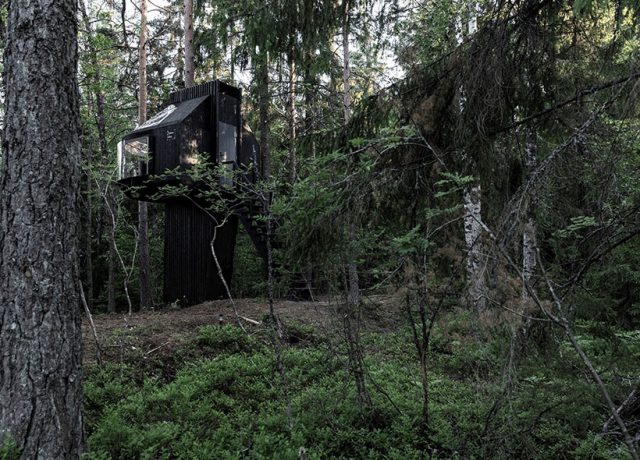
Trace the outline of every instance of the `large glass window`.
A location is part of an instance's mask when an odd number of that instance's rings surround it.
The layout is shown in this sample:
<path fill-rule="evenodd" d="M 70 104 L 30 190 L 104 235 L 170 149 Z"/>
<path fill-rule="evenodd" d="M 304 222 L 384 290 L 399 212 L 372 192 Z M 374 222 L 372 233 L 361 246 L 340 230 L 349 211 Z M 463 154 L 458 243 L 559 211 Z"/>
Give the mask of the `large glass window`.
<path fill-rule="evenodd" d="M 237 162 L 237 130 L 236 126 L 223 122 L 219 122 L 219 159 L 220 163 Z"/>
<path fill-rule="evenodd" d="M 119 144 L 118 154 L 119 172 L 120 179 L 136 176 L 145 175 L 149 173 L 149 162 L 150 158 L 149 141 L 149 136 L 142 136 L 140 137 L 126 140 Z"/>
<path fill-rule="evenodd" d="M 219 144 L 219 163 L 232 172 L 237 161 L 237 130 L 235 126 L 224 122 L 219 122 L 218 126 Z M 224 186 L 233 187 L 233 179 L 226 177 L 220 177 L 220 184 Z"/>

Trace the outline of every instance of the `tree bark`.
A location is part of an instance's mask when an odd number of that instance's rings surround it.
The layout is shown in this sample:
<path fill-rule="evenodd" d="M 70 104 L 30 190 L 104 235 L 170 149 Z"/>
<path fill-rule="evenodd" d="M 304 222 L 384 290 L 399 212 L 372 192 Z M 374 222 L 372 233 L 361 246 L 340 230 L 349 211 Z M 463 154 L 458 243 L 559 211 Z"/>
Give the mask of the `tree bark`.
<path fill-rule="evenodd" d="M 533 215 L 532 203 L 528 203 L 527 221 L 524 227 L 522 245 L 523 267 L 522 271 L 523 281 L 522 296 L 526 300 L 529 296 L 526 286 L 531 286 L 531 281 L 535 272 L 536 264 L 535 236 L 536 230 Z M 531 173 L 535 169 L 537 160 L 537 149 L 536 134 L 534 130 L 529 128 L 526 130 L 525 153 L 525 167 L 526 175 L 525 180 L 528 180 Z"/>
<path fill-rule="evenodd" d="M 194 77 L 195 73 L 193 39 L 193 0 L 184 0 L 184 51 L 185 73 L 185 87 L 190 87 L 194 86 Z"/>
<path fill-rule="evenodd" d="M 343 58 L 343 107 L 344 111 L 345 125 L 350 121 L 351 115 L 351 100 L 350 69 L 349 29 L 349 22 L 348 13 L 345 13 L 345 21 L 342 32 Z M 354 308 L 360 303 L 359 280 L 357 266 L 355 260 L 349 260 L 348 267 L 349 302 Z M 357 236 L 357 231 L 354 223 L 351 221 L 348 232 L 348 239 L 351 245 L 354 243 Z"/>
<path fill-rule="evenodd" d="M 139 267 L 140 309 L 146 309 L 152 307 L 153 303 L 151 284 L 151 276 L 148 231 L 148 207 L 146 202 L 142 201 L 138 201 L 138 231 L 139 253 Z M 147 56 L 146 48 L 147 38 L 147 0 L 141 0 L 141 19 L 139 45 L 139 103 L 138 120 L 139 124 L 145 123 L 147 116 L 147 106 L 146 102 L 147 96 L 146 84 L 147 76 L 146 70 Z"/>
<path fill-rule="evenodd" d="M 107 292 L 108 300 L 107 307 L 108 313 L 115 313 L 116 309 L 115 288 L 116 290 L 116 269 L 115 271 L 117 252 L 116 254 L 115 225 L 110 216 L 108 216 L 109 227 L 108 236 L 109 247 L 108 258 L 108 269 Z M 110 206 L 114 213 L 117 213 L 116 207 L 117 205 L 112 191 L 108 190 L 108 195 L 106 198 L 111 204 Z"/>
<path fill-rule="evenodd" d="M 366 386 L 364 358 L 359 338 L 359 329 L 360 289 L 357 263 L 352 253 L 347 263 L 347 295 L 346 310 L 342 312 L 344 332 L 346 337 L 349 362 L 356 386 L 357 398 L 360 403 L 366 406 L 372 406 L 372 400 Z M 342 33 L 343 57 L 343 105 L 345 121 L 345 126 L 349 123 L 351 116 L 351 87 L 350 64 L 349 32 L 350 26 L 348 6 L 345 6 L 345 15 Z M 348 232 L 347 237 L 351 251 L 357 240 L 357 227 L 353 216 L 349 216 Z"/>
<path fill-rule="evenodd" d="M 481 238 L 482 228 L 481 205 L 481 185 L 477 183 L 464 189 L 464 207 L 465 211 L 464 224 L 464 231 L 465 243 L 467 250 L 466 266 L 467 278 L 467 294 L 471 305 L 479 312 L 483 311 L 486 307 L 486 297 L 484 277 L 483 255 Z"/>
<path fill-rule="evenodd" d="M 296 112 L 295 101 L 296 81 L 295 61 L 291 52 L 288 57 L 289 71 L 289 87 L 287 103 L 287 109 L 289 121 L 289 140 L 288 161 L 289 165 L 288 174 L 289 183 L 293 186 L 297 176 L 297 167 L 296 144 Z"/>
<path fill-rule="evenodd" d="M 0 375 L 0 444 L 11 438 L 21 451 L 23 458 L 78 458 L 82 449 L 82 393 L 80 309 L 78 290 L 78 209 L 80 146 L 79 96 L 77 81 L 77 5 L 75 0 L 59 0 L 53 3 L 40 0 L 14 0 L 9 3 L 7 44 L 5 52 L 6 78 L 4 153 L 0 187 Z"/>
<path fill-rule="evenodd" d="M 270 153 L 270 131 L 269 108 L 269 66 L 268 53 L 262 50 L 263 56 L 258 57 L 256 67 L 258 90 L 260 125 L 260 147 L 262 171 L 262 175 L 264 179 L 269 179 L 271 170 Z"/>

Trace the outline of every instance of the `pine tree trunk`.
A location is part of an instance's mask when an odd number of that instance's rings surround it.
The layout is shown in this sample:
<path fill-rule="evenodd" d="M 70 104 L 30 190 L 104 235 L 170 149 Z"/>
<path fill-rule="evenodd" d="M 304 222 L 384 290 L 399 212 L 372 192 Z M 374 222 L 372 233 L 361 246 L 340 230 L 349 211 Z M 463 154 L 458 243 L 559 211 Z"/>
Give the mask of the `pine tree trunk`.
<path fill-rule="evenodd" d="M 78 208 L 80 148 L 79 97 L 77 82 L 77 38 L 76 1 L 60 0 L 53 3 L 40 0 L 14 0 L 9 3 L 8 29 L 5 59 L 6 84 L 3 162 L 0 186 L 0 376 L 0 444 L 12 438 L 25 458 L 78 458 L 82 449 L 82 422 L 80 410 L 82 404 L 80 307 L 78 291 Z"/>
<path fill-rule="evenodd" d="M 195 71 L 194 58 L 193 35 L 193 0 L 184 0 L 184 59 L 185 65 L 184 69 L 185 75 L 185 87 L 190 87 L 194 86 L 194 79 Z"/>
<path fill-rule="evenodd" d="M 139 258 L 140 308 L 145 309 L 153 306 L 151 283 L 151 276 L 148 234 L 148 210 L 147 203 L 143 201 L 138 201 L 138 234 Z M 147 56 L 146 52 L 147 32 L 147 0 L 141 0 L 141 25 L 139 43 L 139 105 L 138 120 L 140 125 L 145 122 L 147 109 L 146 104 L 147 95 L 146 86 L 146 68 Z"/>
<path fill-rule="evenodd" d="M 288 161 L 289 165 L 288 174 L 289 184 L 294 185 L 297 175 L 296 164 L 297 160 L 296 153 L 296 118 L 295 97 L 296 85 L 295 81 L 296 77 L 295 66 L 295 61 L 291 53 L 288 58 L 289 70 L 289 91 L 287 102 L 287 109 L 289 121 L 289 140 Z"/>
<path fill-rule="evenodd" d="M 92 196 L 92 179 L 90 170 L 92 169 L 94 155 L 93 146 L 87 144 L 91 143 L 83 125 L 81 143 L 84 156 L 83 162 L 85 166 L 89 171 L 86 175 L 82 172 L 82 182 L 84 185 L 82 192 L 83 198 L 80 212 L 81 216 L 81 245 L 82 249 L 80 258 L 83 271 L 81 276 L 83 284 L 85 288 L 85 299 L 90 307 L 93 302 L 93 281 L 92 240 L 93 219 Z M 87 96 L 87 107 L 90 112 L 94 110 L 91 95 Z"/>
<path fill-rule="evenodd" d="M 108 313 L 115 313 L 116 309 L 116 300 L 115 296 L 116 284 L 116 270 L 115 272 L 117 254 L 116 253 L 115 230 L 111 217 L 108 218 L 109 223 L 108 236 L 109 247 L 108 258 L 108 269 L 107 292 L 108 301 L 107 306 Z M 115 200 L 113 197 L 113 193 L 108 191 L 109 195 L 107 198 L 111 204 L 110 205 L 115 215 L 117 215 Z"/>
<path fill-rule="evenodd" d="M 343 56 L 343 104 L 345 123 L 346 125 L 351 117 L 350 59 L 349 38 L 349 20 L 346 16 L 342 34 Z M 359 280 L 356 262 L 351 259 L 348 264 L 349 303 L 354 307 L 358 305 L 360 301 L 359 290 Z M 349 242 L 354 244 L 357 233 L 355 226 L 352 222 L 349 226 L 348 234 Z"/>
<path fill-rule="evenodd" d="M 350 367 L 355 381 L 358 401 L 362 404 L 368 406 L 372 406 L 372 401 L 366 386 L 364 361 L 359 336 L 359 326 L 360 290 L 358 268 L 355 260 L 350 256 L 347 265 L 347 283 L 348 287 L 346 311 L 342 312 L 344 331 L 346 336 Z M 343 58 L 343 102 L 345 125 L 349 122 L 351 115 L 351 87 L 350 64 L 349 33 L 349 20 L 348 11 L 345 11 L 345 19 L 342 32 Z M 355 245 L 357 238 L 357 226 L 350 217 L 347 236 L 351 249 Z"/>
<path fill-rule="evenodd" d="M 269 108 L 269 69 L 268 56 L 266 51 L 262 51 L 264 56 L 259 56 L 256 70 L 257 76 L 260 123 L 260 147 L 262 171 L 262 175 L 264 179 L 269 179 L 271 170 L 270 153 L 270 131 Z"/>

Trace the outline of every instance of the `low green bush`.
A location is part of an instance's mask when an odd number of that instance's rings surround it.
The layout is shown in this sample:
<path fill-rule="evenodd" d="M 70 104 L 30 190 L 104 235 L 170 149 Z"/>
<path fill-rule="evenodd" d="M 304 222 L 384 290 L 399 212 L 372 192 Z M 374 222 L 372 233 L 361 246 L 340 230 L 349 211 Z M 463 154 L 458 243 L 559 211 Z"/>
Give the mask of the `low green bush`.
<path fill-rule="evenodd" d="M 222 458 L 297 459 L 301 448 L 309 459 L 328 458 L 399 459 L 446 458 L 548 459 L 563 458 L 625 458 L 624 446 L 617 440 L 594 436 L 608 416 L 600 395 L 577 360 L 562 344 L 557 355 L 523 353 L 514 361 L 509 380 L 505 379 L 505 353 L 508 337 L 496 333 L 495 340 L 461 340 L 460 332 L 434 330 L 435 349 L 429 354 L 428 373 L 430 403 L 428 425 L 423 425 L 422 390 L 419 365 L 407 330 L 364 334 L 366 377 L 374 407 L 358 405 L 343 347 L 332 347 L 326 342 L 310 340 L 282 348 L 278 367 L 273 348 L 233 326 L 211 326 L 200 329 L 196 345 L 212 352 L 210 358 L 187 361 L 178 371 L 175 379 L 167 383 L 152 378 L 140 383 L 129 379 L 128 368 L 115 366 L 89 372 L 85 386 L 89 458 L 180 458 L 189 459 Z M 586 328 L 579 338 L 596 360 L 612 356 L 613 341 L 603 342 Z M 618 373 L 638 374 L 638 362 L 622 359 Z M 620 339 L 631 353 L 635 353 L 636 335 L 625 332 Z"/>

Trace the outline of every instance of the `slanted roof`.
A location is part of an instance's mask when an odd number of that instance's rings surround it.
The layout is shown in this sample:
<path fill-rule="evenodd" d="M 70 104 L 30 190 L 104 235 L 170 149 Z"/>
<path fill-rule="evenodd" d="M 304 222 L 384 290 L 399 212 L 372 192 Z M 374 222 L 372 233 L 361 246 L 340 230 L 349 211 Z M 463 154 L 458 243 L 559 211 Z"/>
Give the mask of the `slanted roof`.
<path fill-rule="evenodd" d="M 170 105 L 152 117 L 143 124 L 138 126 L 130 133 L 126 137 L 152 129 L 156 129 L 163 126 L 175 125 L 181 122 L 200 106 L 210 96 L 208 95 L 200 97 L 187 100 L 180 103 Z"/>

